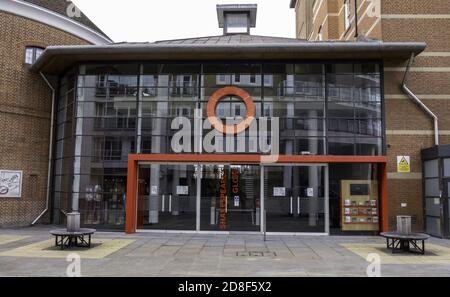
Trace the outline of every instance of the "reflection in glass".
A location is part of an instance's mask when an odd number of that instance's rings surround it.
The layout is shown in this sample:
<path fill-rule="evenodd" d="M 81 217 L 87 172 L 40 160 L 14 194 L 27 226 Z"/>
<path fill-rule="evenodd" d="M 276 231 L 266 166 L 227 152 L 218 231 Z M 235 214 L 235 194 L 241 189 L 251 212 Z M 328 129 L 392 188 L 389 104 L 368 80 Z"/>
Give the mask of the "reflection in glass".
<path fill-rule="evenodd" d="M 201 230 L 208 231 L 260 231 L 261 214 L 260 201 L 260 167 L 247 165 L 203 165 L 203 176 L 201 184 Z"/>
<path fill-rule="evenodd" d="M 280 167 L 273 167 L 269 166 L 265 168 L 265 181 L 267 184 L 265 187 L 265 208 L 267 212 L 267 216 L 266 227 L 268 232 L 302 232 L 325 233 L 325 168 L 317 166 L 305 167 L 294 167 L 290 166 Z"/>
<path fill-rule="evenodd" d="M 196 184 L 195 169 L 193 165 L 164 165 L 154 164 L 140 166 L 139 173 L 138 195 L 139 199 L 138 204 L 138 229 L 177 230 L 196 230 L 196 203 L 197 191 Z"/>

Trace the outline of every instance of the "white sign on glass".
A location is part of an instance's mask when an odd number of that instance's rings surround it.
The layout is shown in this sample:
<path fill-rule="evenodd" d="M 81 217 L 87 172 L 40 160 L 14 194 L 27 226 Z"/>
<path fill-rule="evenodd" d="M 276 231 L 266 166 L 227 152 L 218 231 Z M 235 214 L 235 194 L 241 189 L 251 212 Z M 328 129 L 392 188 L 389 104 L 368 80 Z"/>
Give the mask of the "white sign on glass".
<path fill-rule="evenodd" d="M 187 186 L 177 186 L 177 195 L 189 195 L 189 187 Z"/>
<path fill-rule="evenodd" d="M 282 187 L 274 187 L 273 190 L 273 196 L 276 197 L 286 197 L 286 188 Z"/>
<path fill-rule="evenodd" d="M 307 197 L 314 197 L 314 188 L 307 188 Z"/>
<path fill-rule="evenodd" d="M 159 190 L 158 192 L 158 186 L 152 186 L 151 189 L 151 195 L 158 195 Z"/>
<path fill-rule="evenodd" d="M 0 170 L 0 198 L 21 198 L 22 194 L 22 179 L 23 173 L 22 171 L 18 171 Z"/>

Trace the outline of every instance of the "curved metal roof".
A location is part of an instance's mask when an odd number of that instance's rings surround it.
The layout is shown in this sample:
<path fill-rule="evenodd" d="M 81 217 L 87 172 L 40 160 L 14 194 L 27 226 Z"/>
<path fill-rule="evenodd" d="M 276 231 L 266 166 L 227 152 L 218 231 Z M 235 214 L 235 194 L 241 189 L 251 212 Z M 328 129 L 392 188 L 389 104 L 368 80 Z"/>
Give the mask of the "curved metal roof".
<path fill-rule="evenodd" d="M 36 5 L 52 11 L 67 17 L 67 10 L 69 6 L 74 3 L 72 1 L 60 0 L 22 0 L 22 1 Z M 109 39 L 109 37 L 99 28 L 82 12 L 81 13 L 80 17 L 72 18 L 74 20 L 84 25 L 100 34 Z"/>

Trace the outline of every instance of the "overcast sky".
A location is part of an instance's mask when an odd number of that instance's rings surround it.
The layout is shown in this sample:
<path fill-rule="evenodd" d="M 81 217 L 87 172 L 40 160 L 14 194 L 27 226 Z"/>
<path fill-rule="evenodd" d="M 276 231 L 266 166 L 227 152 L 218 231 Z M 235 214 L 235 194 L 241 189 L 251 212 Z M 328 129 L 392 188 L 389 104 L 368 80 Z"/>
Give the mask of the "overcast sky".
<path fill-rule="evenodd" d="M 151 41 L 216 35 L 220 35 L 224 32 L 218 28 L 216 9 L 216 4 L 258 4 L 257 27 L 251 30 L 251 34 L 295 38 L 295 15 L 294 10 L 289 8 L 290 0 L 172 0 L 72 0 L 89 18 L 111 38 L 116 42 L 127 41 Z"/>

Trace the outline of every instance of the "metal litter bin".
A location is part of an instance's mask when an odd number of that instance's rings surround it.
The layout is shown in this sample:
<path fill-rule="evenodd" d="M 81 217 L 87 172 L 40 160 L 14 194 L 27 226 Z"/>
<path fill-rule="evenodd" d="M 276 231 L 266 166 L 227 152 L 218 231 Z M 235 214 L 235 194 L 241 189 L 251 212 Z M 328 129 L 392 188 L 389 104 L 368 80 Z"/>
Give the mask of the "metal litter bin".
<path fill-rule="evenodd" d="M 412 221 L 412 217 L 410 216 L 397 216 L 397 232 L 403 234 L 411 234 L 412 232 L 412 227 L 411 229 Z"/>

